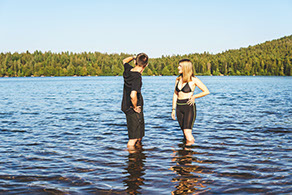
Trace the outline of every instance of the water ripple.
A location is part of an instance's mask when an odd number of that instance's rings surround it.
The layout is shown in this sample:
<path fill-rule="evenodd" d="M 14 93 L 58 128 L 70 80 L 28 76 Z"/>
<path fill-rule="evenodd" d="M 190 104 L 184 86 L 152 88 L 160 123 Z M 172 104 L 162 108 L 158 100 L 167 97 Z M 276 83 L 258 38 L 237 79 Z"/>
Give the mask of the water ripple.
<path fill-rule="evenodd" d="M 143 77 L 143 91 L 146 128 L 142 147 L 130 152 L 126 150 L 127 133 L 125 116 L 120 110 L 123 81 L 121 77 L 56 77 L 52 78 L 0 78 L 0 194 L 166 194 L 291 194 L 291 161 L 292 101 L 291 97 L 292 81 L 290 77 L 199 77 L 210 89 L 211 95 L 197 100 L 197 117 L 193 131 L 196 141 L 193 146 L 185 146 L 182 133 L 177 122 L 170 119 L 173 88 L 175 77 Z"/>

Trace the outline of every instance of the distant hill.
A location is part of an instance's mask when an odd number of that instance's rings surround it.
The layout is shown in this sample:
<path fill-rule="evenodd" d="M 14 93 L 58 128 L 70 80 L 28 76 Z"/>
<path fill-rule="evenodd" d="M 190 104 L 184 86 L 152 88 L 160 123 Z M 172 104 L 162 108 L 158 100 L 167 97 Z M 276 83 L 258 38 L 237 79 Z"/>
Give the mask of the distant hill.
<path fill-rule="evenodd" d="M 183 58 L 189 58 L 193 63 L 196 75 L 259 75 L 292 76 L 292 35 L 285 37 L 245 48 L 235 49 L 230 50 L 217 54 L 210 54 L 206 52 L 200 54 L 198 53 L 182 55 L 168 56 L 163 56 L 160 58 L 149 59 L 149 65 L 142 75 L 177 75 L 177 65 L 179 60 Z M 117 54 L 106 54 L 98 52 L 89 52 L 77 53 L 67 52 L 57 53 L 36 51 L 33 53 L 28 52 L 22 53 L 0 53 L 0 77 L 9 76 L 9 77 L 20 76 L 71 76 L 75 75 L 79 76 L 96 75 L 122 75 L 123 70 L 122 59 L 130 55 L 125 53 Z"/>
<path fill-rule="evenodd" d="M 292 56 L 292 35 L 281 38 L 270 41 L 245 48 L 241 48 L 236 50 L 229 50 L 220 54 L 217 54 L 216 57 L 227 60 L 230 69 L 229 73 L 231 73 L 233 67 L 233 72 L 240 74 L 248 75 L 252 74 L 263 75 L 292 75 L 292 68 L 291 64 Z M 227 73 L 222 65 L 220 70 L 224 73 Z"/>
<path fill-rule="evenodd" d="M 156 73 L 161 74 L 172 74 L 176 69 L 178 61 L 183 58 L 189 58 L 194 64 L 195 71 L 199 75 L 247 75 L 269 75 L 284 76 L 282 75 L 291 76 L 292 74 L 292 68 L 291 64 L 292 56 L 292 35 L 284 37 L 253 46 L 228 51 L 213 55 L 208 53 L 198 54 L 198 53 L 179 56 L 170 56 L 159 58 L 152 61 L 154 65 L 149 68 Z"/>

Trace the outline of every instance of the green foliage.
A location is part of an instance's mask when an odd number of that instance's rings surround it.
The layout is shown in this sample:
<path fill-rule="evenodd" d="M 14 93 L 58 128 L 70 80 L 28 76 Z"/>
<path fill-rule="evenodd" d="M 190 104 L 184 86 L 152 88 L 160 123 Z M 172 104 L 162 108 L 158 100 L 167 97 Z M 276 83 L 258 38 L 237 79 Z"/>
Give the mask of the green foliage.
<path fill-rule="evenodd" d="M 143 72 L 143 76 L 152 76 L 153 74 L 153 73 L 149 67 L 146 67 L 144 71 Z"/>
<path fill-rule="evenodd" d="M 178 75 L 177 65 L 180 59 L 184 58 L 188 58 L 193 62 L 194 70 L 197 75 L 261 75 L 292 76 L 292 35 L 279 39 L 248 47 L 235 50 L 230 50 L 216 54 L 210 54 L 206 52 L 202 54 L 197 53 L 185 55 L 162 56 L 161 58 L 153 58 L 149 59 L 149 64 L 142 75 Z M 0 53 L 0 77 L 9 76 L 9 77 L 38 76 L 62 76 L 113 75 L 122 75 L 123 71 L 123 67 L 122 60 L 131 55 L 123 53 L 119 54 L 105 54 L 97 52 L 71 53 L 67 52 L 57 53 L 36 51 L 32 53 L 28 52 L 22 53 Z"/>
<path fill-rule="evenodd" d="M 213 74 L 211 75 L 216 76 L 220 76 L 221 74 L 221 73 L 218 68 L 214 71 L 213 70 Z"/>
<path fill-rule="evenodd" d="M 167 66 L 165 66 L 162 71 L 162 75 L 166 76 L 171 74 L 170 73 L 170 72 Z"/>

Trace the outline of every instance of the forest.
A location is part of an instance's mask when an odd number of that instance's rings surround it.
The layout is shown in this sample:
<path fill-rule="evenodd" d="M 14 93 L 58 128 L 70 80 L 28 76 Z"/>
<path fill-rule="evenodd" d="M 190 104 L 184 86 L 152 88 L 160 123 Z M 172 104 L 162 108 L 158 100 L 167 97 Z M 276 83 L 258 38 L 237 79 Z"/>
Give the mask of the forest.
<path fill-rule="evenodd" d="M 159 58 L 150 58 L 148 67 L 144 70 L 143 75 L 178 75 L 177 68 L 179 59 L 188 58 L 193 62 L 195 75 L 212 75 L 217 76 L 230 75 L 252 75 L 275 76 L 292 76 L 292 35 L 245 48 L 234 49 L 216 54 L 211 54 L 207 52 L 182 55 L 163 56 Z M 12 53 L 8 52 L 0 54 L 0 77 L 11 77 L 66 76 L 109 76 L 122 75 L 123 71 L 123 67 L 122 60 L 126 57 L 134 54 L 119 53 L 121 54 L 111 54 L 96 52 L 85 52 L 81 53 L 63 52 L 62 53 L 42 52 L 37 50 L 32 53 L 28 52 L 20 53 Z"/>

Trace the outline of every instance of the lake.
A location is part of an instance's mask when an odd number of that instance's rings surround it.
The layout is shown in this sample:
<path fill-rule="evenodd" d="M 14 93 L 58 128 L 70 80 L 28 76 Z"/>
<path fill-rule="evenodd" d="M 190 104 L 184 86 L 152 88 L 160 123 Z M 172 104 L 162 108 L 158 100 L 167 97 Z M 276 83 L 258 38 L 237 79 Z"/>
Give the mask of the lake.
<path fill-rule="evenodd" d="M 172 99 L 176 77 L 143 77 L 142 93 L 144 98 L 145 134 L 142 147 L 134 153 L 128 153 L 126 146 L 128 139 L 125 115 L 120 111 L 123 86 L 123 77 L 103 77 L 68 77 L 0 78 L 0 194 L 14 193 L 19 194 L 187 194 L 267 194 L 285 194 L 292 193 L 292 159 L 291 135 L 292 129 L 292 77 L 219 77 L 205 76 L 199 77 L 208 88 L 212 94 L 196 100 L 197 116 L 193 130 L 195 145 L 188 147 L 184 145 L 182 132 L 179 127 L 178 122 L 171 119 Z M 201 92 L 197 88 L 195 93 Z"/>

